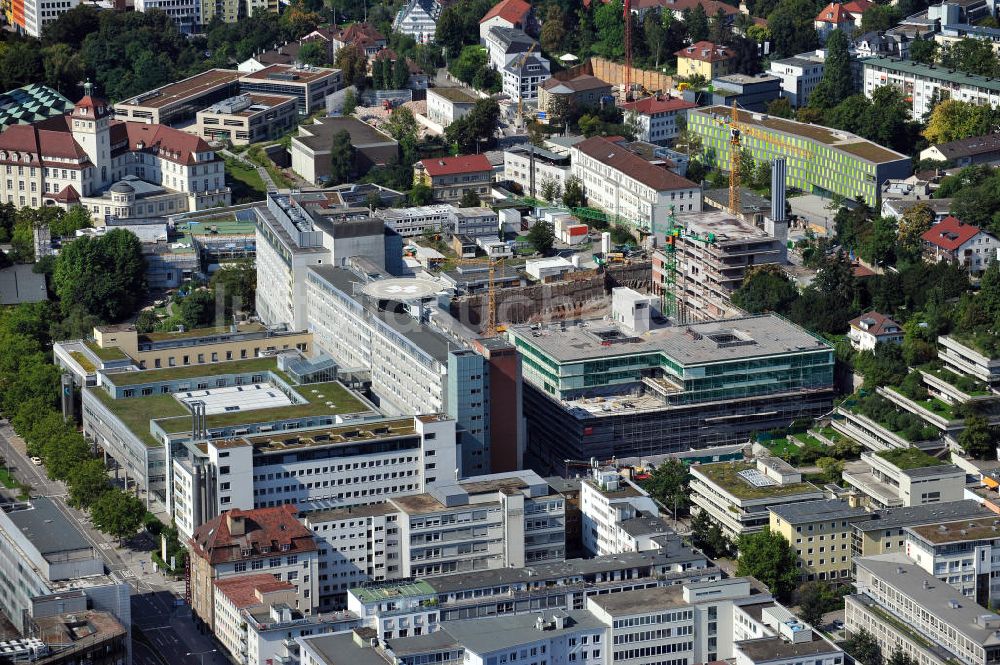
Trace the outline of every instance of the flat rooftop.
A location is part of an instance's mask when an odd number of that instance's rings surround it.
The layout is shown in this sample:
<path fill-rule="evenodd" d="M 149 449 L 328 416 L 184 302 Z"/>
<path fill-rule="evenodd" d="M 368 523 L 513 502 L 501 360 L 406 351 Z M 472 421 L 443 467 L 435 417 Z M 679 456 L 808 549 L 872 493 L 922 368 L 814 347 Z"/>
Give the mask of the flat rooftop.
<path fill-rule="evenodd" d="M 814 495 L 810 498 L 822 498 L 822 491 L 811 483 L 805 482 L 759 486 L 755 486 L 739 474 L 743 471 L 756 471 L 757 467 L 754 463 L 734 461 L 695 465 L 690 470 L 706 477 L 710 481 L 735 497 L 742 500 L 751 500 L 769 498 L 788 497 L 798 495 Z"/>
<path fill-rule="evenodd" d="M 93 545 L 86 539 L 80 529 L 59 510 L 51 499 L 43 496 L 30 500 L 30 507 L 5 512 L 11 521 L 43 556 L 53 555 L 68 552 L 93 549 Z"/>
<path fill-rule="evenodd" d="M 857 557 L 853 560 L 858 568 L 865 568 L 887 585 L 895 588 L 912 603 L 974 643 L 984 647 L 1000 645 L 1000 637 L 996 628 L 987 628 L 979 623 L 979 618 L 985 614 L 992 616 L 989 611 L 963 595 L 958 590 L 928 573 L 900 553 L 865 557 Z"/>
<path fill-rule="evenodd" d="M 349 590 L 362 602 L 367 603 L 390 601 L 407 597 L 432 596 L 436 593 L 434 589 L 428 582 L 421 580 L 416 580 L 411 582 L 403 582 L 384 585 L 376 585 L 356 587 Z"/>
<path fill-rule="evenodd" d="M 310 648 L 321 658 L 324 665 L 389 665 L 386 659 L 373 649 L 368 647 L 359 647 L 355 640 L 353 632 L 341 632 L 307 637 L 305 643 Z"/>
<path fill-rule="evenodd" d="M 753 224 L 738 218 L 733 217 L 729 212 L 717 211 L 707 211 L 696 215 L 680 216 L 679 221 L 683 222 L 688 232 L 696 233 L 700 236 L 713 235 L 715 243 L 725 243 L 731 241 L 741 241 L 749 239 L 774 240 L 774 238 Z"/>
<path fill-rule="evenodd" d="M 480 571 L 456 573 L 434 577 L 428 581 L 437 593 L 442 594 L 509 585 L 534 584 L 548 580 L 556 580 L 604 573 L 633 568 L 667 566 L 679 563 L 705 561 L 706 557 L 679 543 L 677 547 L 641 552 L 628 552 L 585 559 L 572 559 L 560 562 L 539 563 L 520 568 L 503 568 Z M 717 572 L 710 564 L 707 568 L 697 570 L 707 575 Z"/>
<path fill-rule="evenodd" d="M 842 653 L 840 649 L 831 643 L 820 637 L 813 630 L 813 640 L 806 642 L 789 642 L 779 637 L 768 637 L 740 642 L 736 644 L 736 648 L 743 652 L 753 662 L 762 662 L 770 660 L 801 658 L 829 653 Z"/>
<path fill-rule="evenodd" d="M 267 408 L 273 408 L 289 406 L 293 404 L 287 395 L 270 383 L 265 382 L 245 385 L 191 391 L 178 394 L 178 399 L 184 404 L 190 408 L 194 402 L 204 402 L 206 415 L 211 415 Z"/>
<path fill-rule="evenodd" d="M 536 329 L 527 324 L 509 326 L 511 333 L 559 363 L 574 363 L 596 358 L 662 353 L 678 364 L 688 366 L 805 352 L 832 352 L 832 347 L 828 343 L 776 315 L 763 315 L 683 325 L 665 325 L 654 328 L 640 337 L 602 320 L 568 323 L 563 331 L 560 325 L 551 325 Z"/>
<path fill-rule="evenodd" d="M 884 57 L 872 57 L 861 61 L 862 66 L 883 68 L 889 71 L 907 74 L 912 76 L 919 77 L 989 90 L 995 93 L 1000 91 L 1000 81 L 995 78 L 987 77 L 966 73 L 938 65 L 932 66 L 919 63 L 910 60 L 900 61 L 896 59 Z"/>
<path fill-rule="evenodd" d="M 257 81 L 266 81 L 280 84 L 285 83 L 311 83 L 331 75 L 337 74 L 340 69 L 305 66 L 300 67 L 286 64 L 273 64 L 256 72 L 240 75 L 241 80 Z"/>
<path fill-rule="evenodd" d="M 946 522 L 909 527 L 907 530 L 926 542 L 935 545 L 982 540 L 1000 539 L 1000 516 L 995 515 L 992 517 Z"/>
<path fill-rule="evenodd" d="M 463 103 L 474 104 L 479 98 L 460 87 L 431 87 L 428 92 L 454 103 Z"/>
<path fill-rule="evenodd" d="M 474 653 L 481 654 L 514 648 L 526 642 L 542 639 L 549 639 L 581 630 L 603 630 L 605 625 L 588 611 L 576 611 L 550 610 L 539 614 L 535 613 L 492 617 L 488 619 L 476 619 L 449 621 L 441 627 L 458 642 Z M 536 627 L 536 620 L 540 615 L 547 621 L 551 620 L 554 614 L 565 617 L 565 627 L 561 629 L 551 628 L 540 632 Z"/>
<path fill-rule="evenodd" d="M 906 155 L 893 151 L 848 132 L 832 129 L 817 125 L 778 118 L 770 115 L 740 110 L 737 117 L 741 123 L 794 137 L 807 139 L 852 155 L 866 161 L 878 164 L 909 159 Z M 689 113 L 697 113 L 728 120 L 731 116 L 732 110 L 724 106 L 712 106 L 693 110 Z"/>
<path fill-rule="evenodd" d="M 816 500 L 784 504 L 769 508 L 771 512 L 790 524 L 795 525 L 827 520 L 838 520 L 868 517 L 872 514 L 862 508 L 852 507 L 845 501 L 839 500 Z"/>
<path fill-rule="evenodd" d="M 253 446 L 256 453 L 290 452 L 297 449 L 346 443 L 354 444 L 403 436 L 409 436 L 416 433 L 412 416 L 395 420 L 380 420 L 315 429 L 283 431 L 273 433 L 248 436 L 234 442 L 234 446 L 249 444 Z M 278 408 L 278 413 L 286 410 Z M 220 448 L 225 444 L 217 443 Z"/>
<path fill-rule="evenodd" d="M 688 605 L 683 598 L 684 590 L 682 585 L 673 585 L 601 595 L 590 596 L 592 601 L 611 615 L 616 616 L 654 612 L 658 610 Z"/>
<path fill-rule="evenodd" d="M 234 70 L 212 69 L 174 83 L 169 84 L 124 100 L 113 106 L 134 106 L 157 109 L 176 104 L 181 104 L 209 93 L 228 84 L 234 83 L 240 78 L 241 73 Z"/>

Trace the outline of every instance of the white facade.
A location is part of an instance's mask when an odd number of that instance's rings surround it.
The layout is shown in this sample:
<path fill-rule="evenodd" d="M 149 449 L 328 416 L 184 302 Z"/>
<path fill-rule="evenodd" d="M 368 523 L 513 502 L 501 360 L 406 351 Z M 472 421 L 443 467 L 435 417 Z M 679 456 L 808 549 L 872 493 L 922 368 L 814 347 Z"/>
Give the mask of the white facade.
<path fill-rule="evenodd" d="M 291 453 L 276 451 L 255 453 L 252 441 L 207 443 L 207 457 L 194 461 L 174 460 L 174 517 L 180 533 L 187 535 L 201 524 L 200 511 L 210 516 L 233 508 L 246 509 L 296 504 L 301 508 L 343 507 L 365 505 L 382 501 L 391 496 L 416 494 L 446 480 L 457 464 L 454 421 L 429 415 L 394 421 L 373 421 L 357 427 L 346 427 L 346 431 L 366 429 L 367 435 L 349 455 L 334 435 L 337 430 L 300 430 L 302 438 L 312 435 L 311 444 Z M 202 508 L 194 501 L 197 487 L 212 499 L 214 504 Z M 380 439 L 395 441 L 392 445 L 380 445 Z"/>
<path fill-rule="evenodd" d="M 403 208 L 388 208 L 375 211 L 376 215 L 384 221 L 386 226 L 405 238 L 416 237 L 426 233 L 435 233 L 440 232 L 445 224 L 447 224 L 454 207 L 448 204 L 437 204 L 433 205 Z"/>
<path fill-rule="evenodd" d="M 619 217 L 629 222 L 651 230 L 654 221 L 661 224 L 673 213 L 700 212 L 702 208 L 702 192 L 700 186 L 677 177 L 676 185 L 650 186 L 647 176 L 656 174 L 655 168 L 636 155 L 627 156 L 629 163 L 627 172 L 603 159 L 600 154 L 587 154 L 580 146 L 596 139 L 589 139 L 571 148 L 572 173 L 582 181 L 589 205 L 602 209 L 612 217 Z M 625 149 L 599 138 L 605 145 L 601 153 L 626 153 Z"/>
<path fill-rule="evenodd" d="M 25 34 L 32 37 L 39 38 L 47 25 L 55 21 L 63 14 L 79 5 L 80 0 L 23 0 L 24 24 L 14 22 L 16 27 Z"/>
<path fill-rule="evenodd" d="M 428 88 L 427 93 L 427 117 L 433 122 L 444 128 L 468 114 L 472 109 L 477 98 L 471 91 L 467 92 L 462 88 Z"/>
<path fill-rule="evenodd" d="M 822 79 L 824 70 L 823 51 L 815 53 L 806 53 L 780 60 L 771 61 L 768 73 L 781 79 L 782 96 L 788 99 L 792 107 L 802 107 L 808 105 L 809 98 L 815 88 Z"/>
<path fill-rule="evenodd" d="M 580 501 L 583 547 L 593 556 L 611 555 L 629 551 L 641 551 L 660 547 L 652 541 L 653 537 L 670 533 L 665 527 L 640 534 L 625 528 L 624 523 L 631 521 L 642 522 L 642 518 L 656 518 L 660 514 L 655 502 L 647 493 L 627 479 L 621 478 L 613 468 L 603 469 L 594 469 L 593 477 L 581 482 Z"/>
<path fill-rule="evenodd" d="M 419 44 L 433 43 L 436 29 L 436 22 L 441 10 L 440 5 L 434 0 L 410 0 L 397 15 L 393 24 L 393 31 L 412 37 Z"/>
<path fill-rule="evenodd" d="M 896 62 L 887 58 L 874 58 L 863 61 L 863 89 L 866 96 L 870 96 L 877 87 L 891 85 L 902 91 L 905 97 L 912 100 L 912 118 L 921 118 L 930 111 L 936 102 L 946 99 L 953 99 L 977 105 L 1000 106 L 1000 81 L 980 76 L 963 74 L 938 66 L 933 68 L 910 61 Z"/>
<path fill-rule="evenodd" d="M 440 484 L 425 494 L 390 497 L 382 504 L 317 512 L 306 516 L 304 522 L 313 531 L 320 545 L 322 563 L 320 578 L 321 608 L 342 607 L 348 601 L 347 590 L 365 583 L 417 577 L 425 578 L 454 573 L 502 568 L 518 568 L 535 563 L 563 560 L 565 553 L 564 500 L 532 471 L 473 477 L 453 484 Z"/>
<path fill-rule="evenodd" d="M 504 151 L 504 178 L 518 184 L 526 195 L 531 195 L 532 187 L 532 168 L 534 172 L 534 194 L 536 198 L 541 197 L 542 186 L 547 180 L 557 184 L 561 193 L 564 189 L 566 181 L 572 171 L 568 159 L 540 148 L 534 148 L 534 156 L 530 147 L 522 146 L 516 146 Z"/>
<path fill-rule="evenodd" d="M 902 468 L 891 461 L 892 451 L 880 453 L 867 451 L 862 453 L 860 461 L 848 464 L 842 474 L 844 481 L 856 490 L 873 508 L 882 509 L 951 502 L 963 499 L 965 490 L 965 472 L 955 465 L 943 464 L 913 468 Z"/>
<path fill-rule="evenodd" d="M 958 590 L 965 596 L 985 605 L 990 605 L 1000 598 L 1000 533 L 993 531 L 995 519 L 989 518 L 936 524 L 920 527 L 910 527 L 906 529 L 906 555 L 924 570 Z"/>

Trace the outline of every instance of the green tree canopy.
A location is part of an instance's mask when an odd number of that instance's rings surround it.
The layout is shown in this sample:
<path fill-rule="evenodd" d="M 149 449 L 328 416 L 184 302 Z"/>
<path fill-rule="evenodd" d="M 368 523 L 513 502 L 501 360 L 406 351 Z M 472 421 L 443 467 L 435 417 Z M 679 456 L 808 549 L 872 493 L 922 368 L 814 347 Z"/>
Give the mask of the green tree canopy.
<path fill-rule="evenodd" d="M 555 241 L 555 236 L 552 227 L 546 222 L 540 220 L 533 225 L 529 231 L 527 237 L 532 244 L 536 251 L 544 255 L 551 251 Z"/>
<path fill-rule="evenodd" d="M 978 460 L 997 460 L 997 436 L 995 430 L 989 426 L 989 422 L 985 417 L 978 415 L 971 415 L 965 419 L 966 428 L 959 434 L 958 443 L 968 455 Z"/>
<path fill-rule="evenodd" d="M 450 124 L 446 129 L 445 134 L 447 142 L 456 146 L 460 154 L 479 152 L 492 147 L 495 143 L 495 134 L 499 124 L 500 112 L 499 104 L 494 99 L 478 99 L 469 113 Z"/>
<path fill-rule="evenodd" d="M 739 554 L 736 576 L 752 576 L 764 583 L 779 600 L 788 600 L 798 584 L 799 574 L 797 566 L 798 558 L 796 552 L 784 537 L 765 528 L 762 532 L 741 535 L 737 547 Z"/>
<path fill-rule="evenodd" d="M 112 489 L 100 495 L 91 507 L 90 512 L 93 523 L 100 531 L 116 538 L 120 541 L 134 535 L 143 523 L 146 510 L 143 502 L 131 495 L 119 489 Z"/>
<path fill-rule="evenodd" d="M 798 297 L 798 291 L 794 283 L 779 266 L 773 264 L 753 267 L 748 270 L 739 288 L 733 293 L 732 300 L 737 306 L 751 313 L 774 312 L 787 314 L 792 304 Z"/>
<path fill-rule="evenodd" d="M 881 648 L 876 638 L 865 629 L 861 630 L 851 635 L 844 645 L 844 649 L 861 665 L 882 665 L 883 659 Z"/>
<path fill-rule="evenodd" d="M 818 46 L 818 39 L 814 24 L 815 17 L 820 7 L 814 0 L 779 0 L 773 11 L 767 17 L 768 25 L 773 41 L 773 51 L 776 57 L 787 57 L 814 49 Z"/>
<path fill-rule="evenodd" d="M 670 459 L 653 468 L 649 479 L 643 482 L 643 487 L 655 498 L 670 510 L 676 509 L 678 514 L 687 512 L 690 503 L 689 498 L 689 485 L 690 476 L 687 466 L 678 459 Z"/>
<path fill-rule="evenodd" d="M 340 130 L 332 136 L 330 179 L 331 183 L 335 185 L 349 182 L 354 171 L 355 149 L 351 142 L 351 138 L 349 132 L 345 130 Z"/>
<path fill-rule="evenodd" d="M 853 76 L 851 70 L 851 57 L 848 51 L 850 44 L 849 37 L 839 29 L 833 31 L 828 35 L 826 43 L 827 54 L 824 63 L 823 77 L 809 98 L 809 105 L 816 108 L 831 108 L 839 104 L 853 93 Z"/>
<path fill-rule="evenodd" d="M 56 261 L 53 278 L 55 290 L 60 299 L 65 313 L 75 306 L 81 306 L 84 311 L 107 321 L 119 321 L 135 312 L 146 293 L 145 264 L 139 240 L 133 233 L 122 229 L 116 229 L 96 238 L 84 236 L 64 246 Z"/>

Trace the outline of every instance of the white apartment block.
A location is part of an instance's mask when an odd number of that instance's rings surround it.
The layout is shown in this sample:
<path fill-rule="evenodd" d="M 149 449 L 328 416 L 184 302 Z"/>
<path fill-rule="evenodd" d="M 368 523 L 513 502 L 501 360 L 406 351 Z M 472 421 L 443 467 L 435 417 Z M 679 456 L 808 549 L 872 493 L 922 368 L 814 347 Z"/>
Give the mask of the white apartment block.
<path fill-rule="evenodd" d="M 188 446 L 188 456 L 174 458 L 173 516 L 179 532 L 185 536 L 216 515 L 233 508 L 248 509 L 295 504 L 304 510 L 365 505 L 382 501 L 391 496 L 420 493 L 449 480 L 457 464 L 454 421 L 438 416 L 418 416 L 394 420 L 378 420 L 289 433 L 264 434 L 224 440 L 212 440 L 201 446 Z"/>
<path fill-rule="evenodd" d="M 781 81 L 782 97 L 787 98 L 792 106 L 797 108 L 806 106 L 813 91 L 822 79 L 824 70 L 824 62 L 823 51 L 805 53 L 779 60 L 772 60 L 770 64 L 769 75 L 778 77 Z"/>
<path fill-rule="evenodd" d="M 652 165 L 641 157 L 602 137 L 593 137 L 571 146 L 572 173 L 582 181 L 589 206 L 601 209 L 611 217 L 620 219 L 625 224 L 652 231 L 654 221 L 662 225 L 672 213 L 700 212 L 702 208 L 702 192 L 700 186 L 661 167 Z"/>
<path fill-rule="evenodd" d="M 614 468 L 594 468 L 592 477 L 581 481 L 580 502 L 583 547 L 592 555 L 599 556 L 656 549 L 661 546 L 655 539 L 674 535 L 658 517 L 659 511 L 654 500 L 642 489 L 630 481 L 620 476 Z"/>
<path fill-rule="evenodd" d="M 557 184 L 561 193 L 565 188 L 565 183 L 571 172 L 570 157 L 530 145 L 515 146 L 504 151 L 504 179 L 511 181 L 520 186 L 525 195 L 541 198 L 544 182 L 550 181 Z"/>
<path fill-rule="evenodd" d="M 920 665 L 984 665 L 1000 660 L 1000 639 L 996 636 L 1000 626 L 1000 617 L 970 600 L 959 591 L 938 579 L 900 553 L 855 558 L 857 594 L 845 597 L 845 627 L 850 635 L 865 630 L 873 635 L 884 653 L 891 653 L 898 648 Z"/>
<path fill-rule="evenodd" d="M 912 104 L 911 116 L 919 120 L 939 101 L 953 99 L 979 105 L 1000 106 L 1000 80 L 976 75 L 966 74 L 943 67 L 925 65 L 908 60 L 904 61 L 888 58 L 870 58 L 863 61 L 863 91 L 869 97 L 877 87 L 890 85 L 899 89 Z"/>
<path fill-rule="evenodd" d="M 562 561 L 565 554 L 564 500 L 533 472 L 525 471 L 475 477 L 449 485 L 432 488 L 428 493 L 388 498 L 384 503 L 359 507 L 315 512 L 305 516 L 304 522 L 315 534 L 321 549 L 320 578 L 321 608 L 345 607 L 348 589 L 367 584 L 417 577 L 426 578 L 455 573 L 515 568 L 546 561 Z"/>
<path fill-rule="evenodd" d="M 432 205 L 401 208 L 388 208 L 377 210 L 376 215 L 383 220 L 386 226 L 405 238 L 416 237 L 426 233 L 438 233 L 447 224 L 454 207 L 448 204 L 436 204 Z"/>
<path fill-rule="evenodd" d="M 690 496 L 692 503 L 692 511 L 696 513 L 704 511 L 721 526 L 727 536 L 734 539 L 741 535 L 760 531 L 769 524 L 769 507 L 825 498 L 821 489 L 807 482 L 803 482 L 800 474 L 790 465 L 779 458 L 765 457 L 752 462 L 723 462 L 691 466 Z"/>
<path fill-rule="evenodd" d="M 79 5 L 80 0 L 15 0 L 7 4 L 6 15 L 12 26 L 19 32 L 35 38 L 39 38 L 47 25 L 55 21 L 63 14 Z"/>
<path fill-rule="evenodd" d="M 991 517 L 958 521 L 944 522 L 906 528 L 906 555 L 924 570 L 951 586 L 980 605 L 991 607 L 1000 599 L 1000 531 L 998 527 L 999 517 L 995 515 Z"/>
<path fill-rule="evenodd" d="M 427 90 L 427 118 L 443 128 L 470 113 L 478 98 L 474 93 L 461 87 L 436 87 Z"/>
<path fill-rule="evenodd" d="M 681 124 L 678 119 L 686 118 L 688 109 L 695 108 L 697 104 L 676 98 L 655 96 L 624 104 L 623 108 L 628 119 L 636 122 L 639 129 L 638 140 L 661 145 L 666 145 L 673 142 L 679 135 Z"/>
<path fill-rule="evenodd" d="M 964 343 L 955 337 L 946 335 L 938 337 L 939 357 L 947 368 L 957 373 L 971 376 L 992 386 L 996 386 L 1000 381 L 1000 358 L 995 358 L 972 346 L 968 343 Z"/>
<path fill-rule="evenodd" d="M 397 13 L 393 23 L 393 31 L 411 37 L 419 44 L 426 44 L 434 41 L 436 29 L 436 21 L 441 12 L 441 7 L 436 0 L 409 0 L 405 6 Z"/>
<path fill-rule="evenodd" d="M 842 474 L 844 481 L 855 490 L 866 504 L 875 509 L 918 506 L 933 503 L 946 503 L 963 499 L 966 485 L 965 471 L 952 464 L 944 464 L 939 460 L 916 449 L 905 448 L 871 452 L 863 452 L 859 461 L 847 463 Z M 923 459 L 926 463 L 910 461 L 916 457 Z"/>
<path fill-rule="evenodd" d="M 285 324 L 296 330 L 307 329 L 309 303 L 306 296 L 306 278 L 309 267 L 345 265 L 353 257 L 363 257 L 380 270 L 385 266 L 385 229 L 382 220 L 369 216 L 368 211 L 344 207 L 341 198 L 334 193 L 315 192 L 298 194 L 268 193 L 266 206 L 254 207 L 257 218 L 256 248 L 257 280 L 257 313 L 266 325 Z"/>

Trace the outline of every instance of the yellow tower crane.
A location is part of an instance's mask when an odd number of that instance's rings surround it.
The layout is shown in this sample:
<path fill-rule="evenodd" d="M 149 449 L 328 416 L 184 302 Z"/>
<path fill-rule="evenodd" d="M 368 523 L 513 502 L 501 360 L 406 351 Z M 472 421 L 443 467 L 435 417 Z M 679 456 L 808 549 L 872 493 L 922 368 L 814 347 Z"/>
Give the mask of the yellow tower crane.
<path fill-rule="evenodd" d="M 784 153 L 805 159 L 813 157 L 811 152 L 794 145 L 789 141 L 776 134 L 764 131 L 757 127 L 740 120 L 737 104 L 734 100 L 728 122 L 730 133 L 730 177 L 729 206 L 730 212 L 734 215 L 740 214 L 740 177 L 742 136 L 749 136 L 762 142 L 779 147 Z"/>
<path fill-rule="evenodd" d="M 487 294 L 487 307 L 485 324 L 482 328 L 482 333 L 483 337 L 490 338 L 494 337 L 505 328 L 498 326 L 496 318 L 497 311 L 496 302 L 496 269 L 503 265 L 503 258 L 486 258 L 486 264 L 488 271 Z M 478 259 L 458 259 L 457 263 L 461 265 L 474 265 L 483 266 L 483 261 Z"/>

